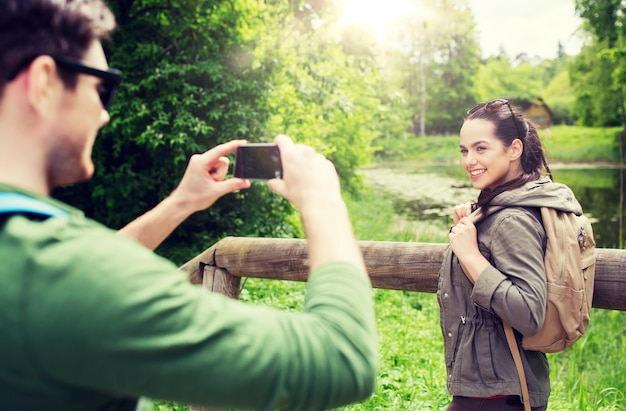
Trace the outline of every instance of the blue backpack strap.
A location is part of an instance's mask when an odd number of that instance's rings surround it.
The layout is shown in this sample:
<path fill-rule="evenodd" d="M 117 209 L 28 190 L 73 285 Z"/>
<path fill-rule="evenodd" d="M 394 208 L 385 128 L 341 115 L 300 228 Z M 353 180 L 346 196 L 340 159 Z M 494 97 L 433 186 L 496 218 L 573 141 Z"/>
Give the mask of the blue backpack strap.
<path fill-rule="evenodd" d="M 67 218 L 69 213 L 49 204 L 23 194 L 8 192 L 0 192 L 0 214 L 15 213 L 28 213 L 51 217 L 58 217 Z"/>

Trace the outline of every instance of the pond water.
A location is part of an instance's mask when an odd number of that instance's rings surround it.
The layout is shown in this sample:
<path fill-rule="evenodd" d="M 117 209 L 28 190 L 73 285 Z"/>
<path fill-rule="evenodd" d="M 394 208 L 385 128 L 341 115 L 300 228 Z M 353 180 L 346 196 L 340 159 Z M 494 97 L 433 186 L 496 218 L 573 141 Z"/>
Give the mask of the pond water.
<path fill-rule="evenodd" d="M 368 184 L 374 188 L 391 194 L 395 197 L 394 206 L 396 213 L 407 220 L 438 221 L 446 225 L 451 225 L 451 211 L 454 205 L 477 199 L 478 191 L 472 187 L 468 178 L 458 164 L 437 165 L 414 161 L 395 161 L 389 164 L 379 164 L 362 170 Z M 551 168 L 555 181 L 568 185 L 572 189 L 583 208 L 585 214 L 593 224 L 595 240 L 598 248 L 620 248 L 624 241 L 623 221 L 624 209 L 620 195 L 623 191 L 622 170 L 618 167 L 607 165 L 553 165 Z"/>

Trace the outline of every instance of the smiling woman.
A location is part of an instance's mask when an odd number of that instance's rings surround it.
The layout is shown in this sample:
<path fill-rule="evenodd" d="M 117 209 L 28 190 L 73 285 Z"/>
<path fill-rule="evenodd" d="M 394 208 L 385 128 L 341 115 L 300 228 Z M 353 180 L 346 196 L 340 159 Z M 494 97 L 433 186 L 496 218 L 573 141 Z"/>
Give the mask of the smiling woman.
<path fill-rule="evenodd" d="M 400 17 L 408 14 L 417 12 L 417 6 L 408 0 L 389 0 L 382 2 L 378 0 L 343 0 L 343 12 L 342 23 L 349 25 L 355 25 L 360 26 L 368 30 L 377 40 L 381 40 L 387 35 L 389 30 L 393 25 L 395 20 Z"/>

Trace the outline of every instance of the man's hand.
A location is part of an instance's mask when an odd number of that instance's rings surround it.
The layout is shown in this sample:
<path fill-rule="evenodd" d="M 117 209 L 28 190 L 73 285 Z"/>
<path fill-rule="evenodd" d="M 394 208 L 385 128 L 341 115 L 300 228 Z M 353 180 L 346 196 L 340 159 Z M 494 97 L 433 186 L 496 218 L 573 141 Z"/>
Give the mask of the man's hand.
<path fill-rule="evenodd" d="M 250 182 L 244 179 L 234 178 L 225 180 L 229 164 L 229 160 L 226 155 L 235 151 L 240 145 L 245 144 L 246 140 L 235 140 L 219 145 L 201 154 L 196 154 L 191 157 L 186 170 L 177 188 L 171 193 L 170 198 L 176 201 L 181 206 L 189 209 L 189 214 L 208 208 L 222 196 L 228 193 L 250 187 Z"/>
<path fill-rule="evenodd" d="M 300 144 L 295 144 L 289 137 L 283 135 L 276 137 L 275 142 L 279 146 L 283 168 L 283 178 L 268 180 L 270 188 L 288 200 L 300 210 L 310 205 L 342 201 L 338 177 L 333 164 L 321 154 L 316 152 L 310 147 Z"/>

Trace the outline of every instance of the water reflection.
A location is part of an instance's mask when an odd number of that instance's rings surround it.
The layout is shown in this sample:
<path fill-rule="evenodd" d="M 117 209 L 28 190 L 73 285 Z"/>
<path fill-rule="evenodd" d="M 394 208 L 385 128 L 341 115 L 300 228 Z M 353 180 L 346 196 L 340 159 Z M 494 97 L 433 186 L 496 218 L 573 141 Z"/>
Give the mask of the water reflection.
<path fill-rule="evenodd" d="M 474 199 L 477 194 L 458 165 L 425 165 L 412 162 L 395 163 L 391 168 L 376 168 L 365 171 L 369 183 L 395 195 L 394 206 L 396 213 L 410 220 L 438 221 L 448 226 L 451 222 L 451 207 L 456 204 Z M 620 241 L 620 232 L 625 231 L 618 228 L 624 214 L 620 203 L 621 181 L 620 168 L 592 166 L 553 166 L 552 170 L 555 181 L 568 185 L 573 191 L 593 225 L 597 248 L 620 248 L 620 244 L 624 244 L 624 238 Z"/>
<path fill-rule="evenodd" d="M 619 169 L 607 169 L 569 169 L 555 170 L 555 180 L 566 184 L 571 187 L 582 206 L 585 213 L 592 221 L 597 246 L 603 248 L 619 248 L 625 238 L 620 241 L 620 228 L 620 213 L 623 217 L 623 210 L 620 210 L 620 194 L 622 189 Z"/>

